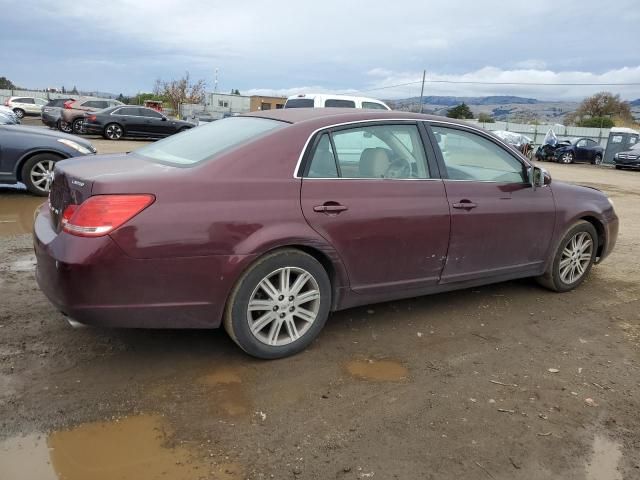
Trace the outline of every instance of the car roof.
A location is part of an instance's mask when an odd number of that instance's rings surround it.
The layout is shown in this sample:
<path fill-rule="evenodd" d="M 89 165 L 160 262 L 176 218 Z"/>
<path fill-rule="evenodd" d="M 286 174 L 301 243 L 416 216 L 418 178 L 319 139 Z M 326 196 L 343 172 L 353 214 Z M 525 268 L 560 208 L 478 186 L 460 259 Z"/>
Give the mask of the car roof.
<path fill-rule="evenodd" d="M 450 118 L 431 115 L 397 111 L 375 110 L 347 108 L 296 108 L 292 109 L 284 109 L 257 111 L 241 115 L 282 121 L 294 124 L 306 122 L 312 122 L 321 126 L 328 126 L 343 123 L 378 120 L 417 120 L 446 121 L 447 123 L 476 128 L 478 127 L 466 122 Z"/>

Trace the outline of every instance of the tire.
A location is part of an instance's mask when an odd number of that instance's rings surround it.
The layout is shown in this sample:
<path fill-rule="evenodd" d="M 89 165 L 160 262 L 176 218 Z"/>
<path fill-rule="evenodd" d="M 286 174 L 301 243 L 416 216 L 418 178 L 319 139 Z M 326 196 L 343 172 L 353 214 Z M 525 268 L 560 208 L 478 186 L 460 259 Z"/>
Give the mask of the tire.
<path fill-rule="evenodd" d="M 593 164 L 596 165 L 601 165 L 602 163 L 602 155 L 598 154 L 596 154 L 594 158 Z"/>
<path fill-rule="evenodd" d="M 106 125 L 104 129 L 103 135 L 105 139 L 112 140 L 117 140 L 121 139 L 124 134 L 124 130 L 119 124 L 115 123 L 111 123 Z"/>
<path fill-rule="evenodd" d="M 84 133 L 83 120 L 82 118 L 78 118 L 74 120 L 73 120 L 71 125 L 72 127 L 72 133 L 77 134 L 82 134 Z"/>
<path fill-rule="evenodd" d="M 560 242 L 548 271 L 542 276 L 537 278 L 538 282 L 545 287 L 556 292 L 566 292 L 572 290 L 581 284 L 588 275 L 595 260 L 598 247 L 598 235 L 593 225 L 586 221 L 579 221 L 570 228 Z M 585 245 L 589 240 L 591 244 Z M 579 263 L 580 267 L 575 266 Z"/>
<path fill-rule="evenodd" d="M 559 159 L 559 163 L 568 164 L 570 164 L 574 162 L 574 154 L 571 152 L 566 152 L 561 155 Z"/>
<path fill-rule="evenodd" d="M 239 279 L 228 300 L 224 318 L 224 327 L 234 342 L 248 354 L 261 359 L 275 359 L 293 355 L 305 349 L 317 336 L 323 327 L 329 314 L 331 303 L 331 286 L 329 278 L 322 265 L 312 256 L 295 249 L 282 249 L 269 254 L 257 260 Z M 283 272 L 287 272 L 284 291 L 282 288 Z M 265 280 L 269 283 L 270 294 L 263 287 Z M 294 288 L 298 293 L 286 291 Z M 250 311 L 250 302 L 255 306 Z"/>
<path fill-rule="evenodd" d="M 24 118 L 25 114 L 26 114 L 24 110 L 19 108 L 18 108 L 13 109 L 13 110 L 17 117 L 20 119 Z"/>
<path fill-rule="evenodd" d="M 73 129 L 71 125 L 61 119 L 57 121 L 57 128 L 61 131 L 65 133 L 73 133 Z"/>
<path fill-rule="evenodd" d="M 47 196 L 49 191 L 53 169 L 56 162 L 62 159 L 60 156 L 49 153 L 42 153 L 33 156 L 26 161 L 21 169 L 22 181 L 26 186 L 29 192 L 35 195 L 42 196 Z"/>

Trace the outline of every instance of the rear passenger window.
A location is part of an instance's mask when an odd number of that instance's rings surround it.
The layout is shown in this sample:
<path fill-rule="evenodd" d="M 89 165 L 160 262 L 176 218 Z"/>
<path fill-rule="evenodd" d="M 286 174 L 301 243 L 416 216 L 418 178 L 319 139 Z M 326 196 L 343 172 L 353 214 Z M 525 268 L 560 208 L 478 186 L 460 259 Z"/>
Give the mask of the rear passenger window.
<path fill-rule="evenodd" d="M 12 101 L 16 103 L 30 104 L 34 104 L 35 102 L 33 98 L 18 98 Z"/>
<path fill-rule="evenodd" d="M 355 101 L 350 100 L 336 99 L 327 99 L 325 102 L 325 107 L 351 108 L 355 108 Z"/>
<path fill-rule="evenodd" d="M 487 181 L 503 183 L 525 183 L 525 173 L 523 164 L 508 152 L 489 140 L 477 134 L 462 130 L 433 126 L 432 130 L 434 133 L 446 167 L 449 180 Z"/>
<path fill-rule="evenodd" d="M 384 105 L 374 102 L 369 102 L 363 101 L 362 104 L 362 108 L 365 109 L 376 109 L 387 110 L 387 109 Z"/>
<path fill-rule="evenodd" d="M 430 178 L 425 155 L 417 125 L 374 125 L 337 131 L 332 134 L 323 134 L 310 161 L 308 178 L 328 178 L 339 177 L 343 178 L 420 179 Z"/>

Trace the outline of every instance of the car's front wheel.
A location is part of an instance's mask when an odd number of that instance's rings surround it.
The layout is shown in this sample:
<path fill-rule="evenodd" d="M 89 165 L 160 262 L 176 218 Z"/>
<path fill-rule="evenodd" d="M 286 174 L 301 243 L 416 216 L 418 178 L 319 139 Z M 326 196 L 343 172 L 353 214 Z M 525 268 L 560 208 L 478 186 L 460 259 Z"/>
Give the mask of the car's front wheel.
<path fill-rule="evenodd" d="M 104 138 L 111 140 L 118 140 L 123 137 L 124 132 L 121 126 L 115 123 L 111 123 L 106 126 L 104 130 Z"/>
<path fill-rule="evenodd" d="M 254 263 L 243 275 L 235 287 L 228 300 L 224 321 L 225 328 L 233 340 L 248 354 L 263 359 L 274 359 L 289 356 L 299 352 L 307 347 L 321 331 L 329 314 L 331 302 L 331 286 L 329 278 L 324 268 L 314 257 L 295 249 L 282 249 L 267 255 Z"/>
<path fill-rule="evenodd" d="M 22 181 L 26 186 L 29 192 L 39 196 L 47 196 L 53 179 L 53 171 L 56 162 L 62 159 L 60 156 L 49 153 L 44 153 L 35 155 L 27 160 L 22 167 Z"/>
<path fill-rule="evenodd" d="M 548 271 L 542 276 L 538 278 L 539 283 L 548 288 L 557 292 L 564 292 L 574 289 L 585 280 L 595 260 L 598 246 L 598 235 L 593 225 L 586 221 L 579 221 L 570 228 L 561 241 L 555 254 Z"/>
<path fill-rule="evenodd" d="M 569 164 L 573 163 L 574 159 L 574 156 L 572 152 L 566 152 L 562 154 L 560 158 L 560 162 L 564 164 Z"/>

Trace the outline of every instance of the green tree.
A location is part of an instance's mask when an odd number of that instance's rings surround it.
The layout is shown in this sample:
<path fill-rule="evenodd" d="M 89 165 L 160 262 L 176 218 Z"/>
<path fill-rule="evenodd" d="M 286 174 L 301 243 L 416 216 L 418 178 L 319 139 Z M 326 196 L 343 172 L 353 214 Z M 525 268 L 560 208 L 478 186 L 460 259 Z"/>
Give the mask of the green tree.
<path fill-rule="evenodd" d="M 451 118 L 462 119 L 469 119 L 473 118 L 473 114 L 469 107 L 464 103 L 461 104 L 448 110 L 447 111 L 447 117 Z"/>
<path fill-rule="evenodd" d="M 17 89 L 19 88 L 8 79 L 6 77 L 2 76 L 1 78 L 0 76 L 0 89 Z"/>
<path fill-rule="evenodd" d="M 478 115 L 478 121 L 484 123 L 495 123 L 495 122 L 494 118 L 490 115 L 486 113 L 483 112 Z"/>
<path fill-rule="evenodd" d="M 615 123 L 613 119 L 608 117 L 597 116 L 599 117 L 593 117 L 582 119 L 577 122 L 577 126 L 583 127 L 600 128 L 610 128 L 615 126 Z"/>
<path fill-rule="evenodd" d="M 232 89 L 231 92 L 232 95 L 240 95 L 240 91 L 237 89 Z"/>

